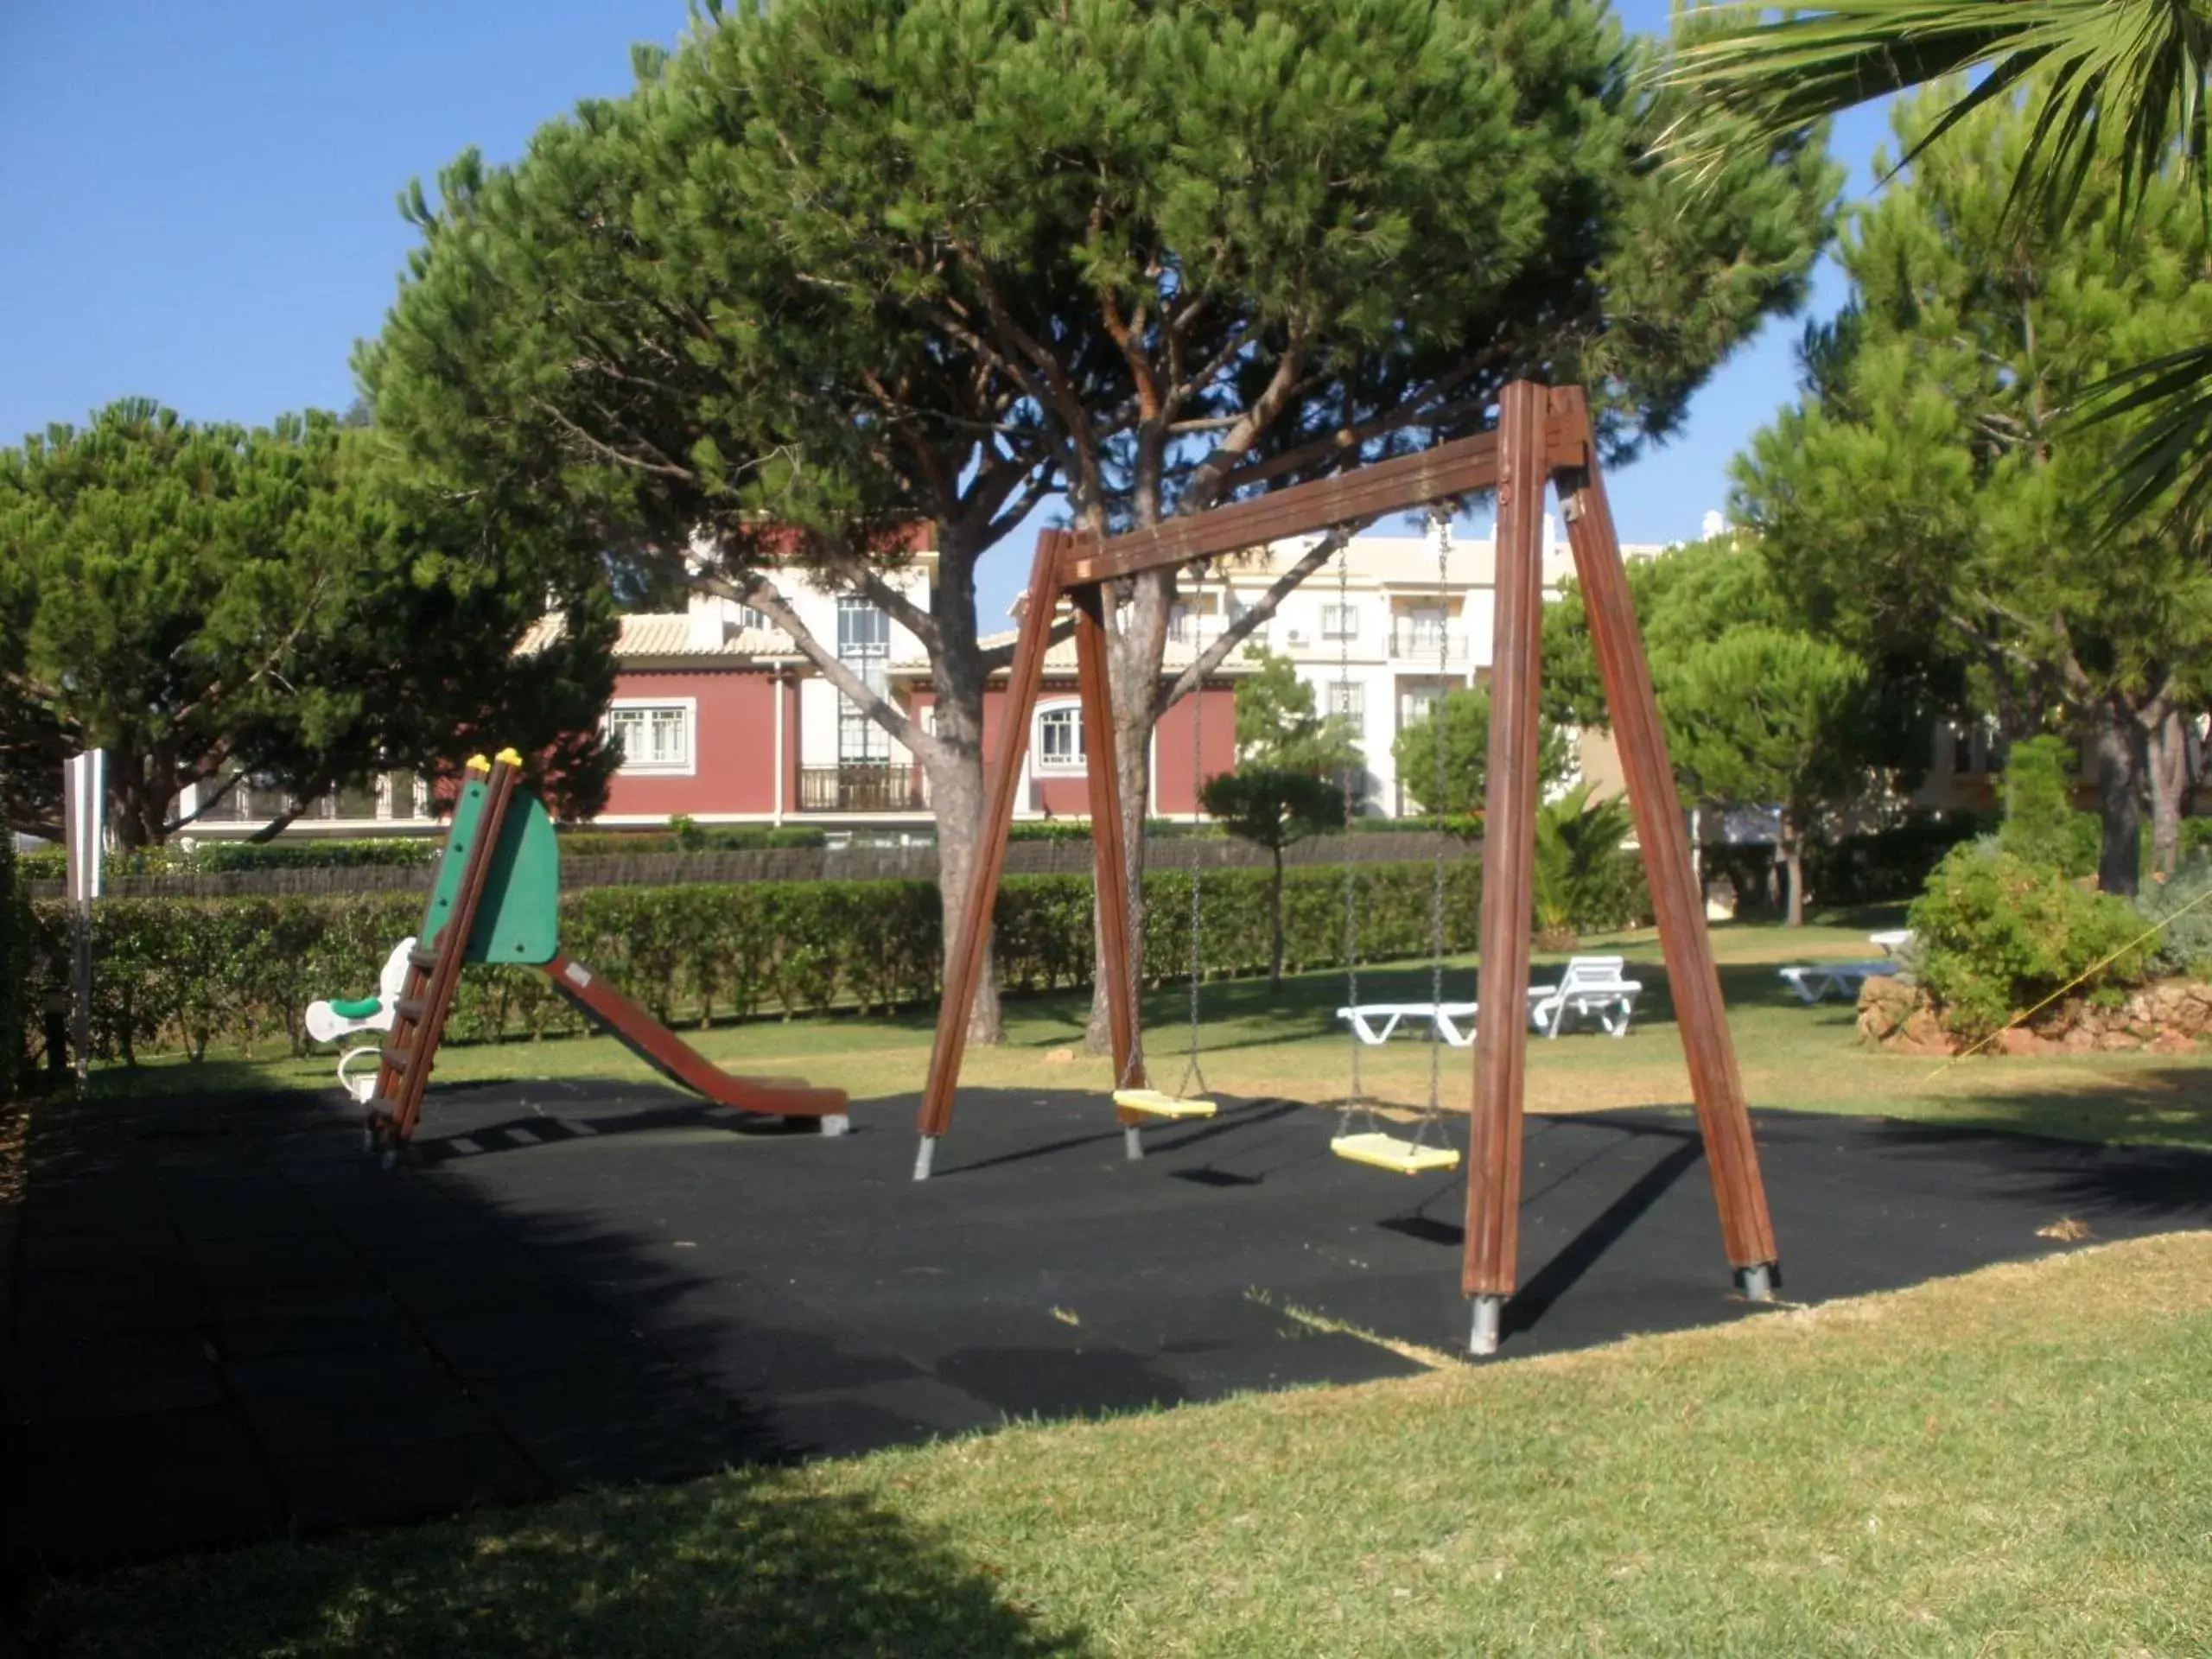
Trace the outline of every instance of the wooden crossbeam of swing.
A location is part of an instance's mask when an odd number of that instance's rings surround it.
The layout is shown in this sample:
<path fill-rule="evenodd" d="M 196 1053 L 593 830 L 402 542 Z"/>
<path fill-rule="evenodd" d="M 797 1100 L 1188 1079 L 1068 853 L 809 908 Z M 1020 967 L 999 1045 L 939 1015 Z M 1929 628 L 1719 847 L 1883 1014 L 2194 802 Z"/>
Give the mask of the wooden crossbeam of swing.
<path fill-rule="evenodd" d="M 1099 541 L 1071 540 L 1059 565 L 1062 585 L 1075 588 L 1267 545 L 1273 542 L 1338 524 L 1353 524 L 1491 488 L 1498 477 L 1499 435 L 1491 430 L 1424 450 Z M 1589 428 L 1571 411 L 1547 419 L 1543 430 L 1546 462 L 1557 469 L 1581 467 L 1588 461 Z"/>

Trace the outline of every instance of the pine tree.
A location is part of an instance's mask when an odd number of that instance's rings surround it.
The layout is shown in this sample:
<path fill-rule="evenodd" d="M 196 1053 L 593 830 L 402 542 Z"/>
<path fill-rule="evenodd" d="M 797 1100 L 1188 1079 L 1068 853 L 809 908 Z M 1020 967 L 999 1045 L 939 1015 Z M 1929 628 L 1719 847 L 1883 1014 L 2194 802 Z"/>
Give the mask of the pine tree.
<path fill-rule="evenodd" d="M 2197 195 L 2170 177 L 2146 181 L 2139 214 L 2124 219 L 2114 205 L 2065 233 L 2007 210 L 2009 188 L 2037 112 L 1999 105 L 1956 130 L 1854 223 L 1840 255 L 1855 288 L 1851 306 L 1834 327 L 1808 339 L 1806 394 L 1738 461 L 1739 510 L 1814 626 L 1858 650 L 1885 679 L 1916 682 L 1928 699 L 1969 719 L 1990 715 L 2007 741 L 2060 722 L 2094 736 L 2105 829 L 2100 879 L 2109 892 L 2133 893 L 2139 879 L 2140 796 L 2152 782 L 2157 855 L 2170 868 L 2184 794 L 2188 718 L 2207 704 L 2202 661 L 2212 639 L 2212 574 L 2203 534 L 2156 514 L 2108 536 L 2102 492 L 2133 430 L 2125 420 L 2083 427 L 2066 418 L 2085 390 L 2120 365 L 2179 349 L 2212 332 Z M 1941 93 L 1900 107 L 1898 139 L 1916 144 L 1935 118 Z"/>
<path fill-rule="evenodd" d="M 1664 658 L 1654 674 L 1673 765 L 1692 798 L 1727 805 L 1773 805 L 1779 809 L 1777 849 L 1789 879 L 1787 923 L 1800 926 L 1804 918 L 1803 852 L 1806 842 L 1868 789 L 1871 779 L 1858 735 L 1868 723 L 1865 665 L 1843 649 L 1805 634 L 1751 625 L 1732 628 L 1712 641 Z"/>
<path fill-rule="evenodd" d="M 783 625 L 817 667 L 918 757 L 931 782 L 948 903 L 957 902 L 980 804 L 982 686 L 1002 658 L 980 646 L 972 597 L 976 560 L 1056 492 L 1076 528 L 1097 533 L 1153 523 L 1478 429 L 1501 383 L 1536 371 L 1591 382 L 1612 451 L 1672 429 L 1711 367 L 1768 314 L 1796 305 L 1828 225 L 1839 175 L 1801 134 L 1745 152 L 1715 193 L 1653 164 L 1662 132 L 1709 113 L 1634 90 L 1640 62 L 1599 0 L 1399 0 L 1190 7 L 1116 0 L 1072 9 L 1037 0 L 796 0 L 709 16 L 673 55 L 642 54 L 638 90 L 546 128 L 512 169 L 463 156 L 412 209 L 424 238 L 397 306 L 360 368 L 379 423 L 459 489 L 492 493 L 518 518 L 566 523 L 576 537 L 677 562 L 702 534 L 722 560 L 709 572 Z M 1174 575 L 1141 576 L 1119 594 L 1110 651 L 1129 858 L 1141 861 L 1145 755 L 1159 714 L 1201 683 L 1337 545 L 1325 537 L 1168 688 L 1160 684 Z M 911 628 L 931 655 L 937 725 L 925 733 L 798 626 L 763 569 L 795 551 Z M 882 581 L 912 520 L 936 527 L 938 576 L 925 611 Z M 995 1035 L 995 1003 L 982 999 L 977 1035 Z"/>
<path fill-rule="evenodd" d="M 327 415 L 289 417 L 264 430 L 194 423 L 154 404 L 137 399 L 110 405 L 81 430 L 60 425 L 0 454 L 0 742 L 9 759 L 10 824 L 49 834 L 60 757 L 82 747 L 108 749 L 112 823 L 126 845 L 154 845 L 182 826 L 181 791 L 248 773 L 305 802 L 385 767 L 453 772 L 472 749 L 516 745 L 556 799 L 589 808 L 602 796 L 607 764 L 594 734 L 612 682 L 603 597 L 469 506 L 415 490 L 382 459 L 375 434 L 344 430 Z M 516 652 L 551 591 L 566 624 L 561 637 L 526 657 Z"/>
<path fill-rule="evenodd" d="M 1485 801 L 1489 738 L 1490 695 L 1486 686 L 1451 690 L 1420 720 L 1402 727 L 1393 741 L 1392 752 L 1398 782 L 1427 813 L 1457 817 L 1481 813 Z M 1568 731 L 1547 715 L 1540 713 L 1538 732 L 1538 769 L 1540 789 L 1548 794 L 1567 783 L 1577 768 Z M 1442 721 L 1443 773 L 1439 782 L 1436 723 Z"/>

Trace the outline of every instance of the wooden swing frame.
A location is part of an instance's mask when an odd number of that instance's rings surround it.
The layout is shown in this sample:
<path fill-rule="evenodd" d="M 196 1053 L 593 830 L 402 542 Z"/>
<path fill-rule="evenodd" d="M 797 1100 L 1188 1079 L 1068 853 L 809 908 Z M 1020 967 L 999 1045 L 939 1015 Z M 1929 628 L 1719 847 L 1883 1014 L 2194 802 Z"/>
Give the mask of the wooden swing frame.
<path fill-rule="evenodd" d="M 1503 1304 L 1516 1287 L 1535 826 L 1540 790 L 1537 721 L 1545 485 L 1558 489 L 1648 878 L 1728 1258 L 1747 1295 L 1770 1297 L 1777 1251 L 1685 829 L 1582 390 L 1517 380 L 1503 388 L 1493 430 L 1116 537 L 1040 532 L 1010 672 L 1007 706 L 988 762 L 982 837 L 950 951 L 935 1043 L 918 1119 L 918 1179 L 928 1174 L 934 1142 L 947 1132 L 1055 613 L 1063 597 L 1072 609 L 1095 855 L 1099 943 L 1116 1075 L 1125 1088 L 1146 1082 L 1130 960 L 1129 902 L 1106 650 L 1113 582 L 1146 571 L 1180 568 L 1286 538 L 1487 491 L 1496 493 L 1496 596 L 1479 941 L 1483 982 L 1477 1019 L 1462 1288 L 1474 1302 L 1473 1350 L 1494 1351 Z M 1126 1128 L 1144 1119 L 1120 1110 Z"/>

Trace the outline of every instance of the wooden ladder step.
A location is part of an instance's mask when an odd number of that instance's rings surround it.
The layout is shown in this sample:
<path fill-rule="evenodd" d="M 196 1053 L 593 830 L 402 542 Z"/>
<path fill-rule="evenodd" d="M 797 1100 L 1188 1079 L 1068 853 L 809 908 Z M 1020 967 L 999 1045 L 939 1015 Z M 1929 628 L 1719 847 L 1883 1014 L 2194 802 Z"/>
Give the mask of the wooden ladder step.
<path fill-rule="evenodd" d="M 414 1053 L 412 1050 L 394 1046 L 385 1046 L 379 1050 L 379 1058 L 383 1064 L 395 1072 L 404 1074 L 410 1069 L 414 1059 Z"/>
<path fill-rule="evenodd" d="M 397 1018 L 411 1025 L 422 1023 L 428 1011 L 428 999 L 423 997 L 402 996 L 396 999 L 393 1005 Z"/>
<path fill-rule="evenodd" d="M 409 960 L 410 966 L 426 974 L 434 973 L 442 961 L 442 953 L 436 950 L 419 947 L 410 952 Z"/>

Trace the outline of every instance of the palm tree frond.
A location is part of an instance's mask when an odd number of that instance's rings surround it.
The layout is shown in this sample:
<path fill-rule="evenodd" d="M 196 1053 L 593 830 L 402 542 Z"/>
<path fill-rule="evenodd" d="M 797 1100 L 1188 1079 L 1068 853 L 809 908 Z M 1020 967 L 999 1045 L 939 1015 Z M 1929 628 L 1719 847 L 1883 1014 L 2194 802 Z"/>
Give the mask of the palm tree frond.
<path fill-rule="evenodd" d="M 1755 4 L 1732 4 L 1699 14 L 1656 79 L 1749 122 L 1760 136 L 1772 140 L 1869 99 L 1958 75 L 1971 80 L 1899 165 L 1993 99 L 2010 95 L 2033 74 L 2048 76 L 2045 99 L 2015 180 L 2014 195 L 2061 216 L 2071 211 L 2100 153 L 2117 156 L 2123 207 L 2136 201 L 2143 184 L 2177 152 L 2202 178 L 2208 137 L 2203 82 L 2212 61 L 2212 15 L 2193 0 L 1831 0 L 1818 11 L 1776 20 Z M 1714 158 L 1700 124 L 1686 118 L 1669 137 L 1680 161 L 1707 166 Z"/>
<path fill-rule="evenodd" d="M 2212 502 L 2212 343 L 2169 353 L 2118 372 L 2088 387 L 2069 417 L 2076 425 L 2086 426 L 2145 413 L 2150 417 L 2123 448 L 2105 488 L 2107 534 L 2138 521 L 2175 491 L 2169 512 L 2177 521 L 2196 522 Z"/>

